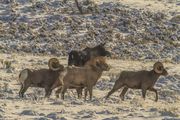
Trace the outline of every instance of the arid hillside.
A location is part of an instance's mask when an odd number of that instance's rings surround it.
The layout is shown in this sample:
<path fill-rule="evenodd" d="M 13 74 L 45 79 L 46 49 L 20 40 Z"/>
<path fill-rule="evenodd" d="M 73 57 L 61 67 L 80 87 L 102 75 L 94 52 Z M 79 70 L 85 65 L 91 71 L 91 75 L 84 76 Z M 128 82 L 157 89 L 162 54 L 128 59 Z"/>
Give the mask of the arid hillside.
<path fill-rule="evenodd" d="M 100 43 L 105 42 L 107 43 L 106 47 L 113 53 L 115 58 L 123 59 L 144 60 L 161 59 L 178 63 L 180 62 L 180 46 L 179 39 L 180 41 L 179 30 L 180 30 L 179 23 L 180 19 L 179 15 L 180 9 L 178 0 L 112 0 L 91 1 L 88 5 L 86 1 L 78 1 L 83 10 L 84 14 L 80 14 L 73 0 L 68 0 L 66 4 L 59 0 L 6 0 L 2 0 L 0 6 L 0 52 L 5 53 L 9 53 L 14 52 L 18 53 L 23 52 L 41 54 L 51 54 L 61 56 L 67 55 L 70 50 L 74 49 L 78 50 L 82 49 L 86 46 L 92 47 Z"/>

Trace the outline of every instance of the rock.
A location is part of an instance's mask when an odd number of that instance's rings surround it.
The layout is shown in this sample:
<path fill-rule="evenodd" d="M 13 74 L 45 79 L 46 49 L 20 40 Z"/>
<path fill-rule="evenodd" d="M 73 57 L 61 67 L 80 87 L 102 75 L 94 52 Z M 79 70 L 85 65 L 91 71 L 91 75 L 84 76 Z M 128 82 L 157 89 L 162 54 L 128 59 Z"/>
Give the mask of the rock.
<path fill-rule="evenodd" d="M 44 113 L 40 113 L 39 116 L 45 116 L 45 114 Z"/>
<path fill-rule="evenodd" d="M 96 112 L 96 114 L 105 114 L 106 115 L 111 114 L 113 113 L 107 110 L 102 110 L 104 111 Z"/>
<path fill-rule="evenodd" d="M 57 120 L 55 119 L 60 120 L 68 120 L 64 117 L 59 117 L 56 115 L 52 113 L 50 116 L 50 114 L 46 117 L 49 117 L 44 120 L 48 119 L 49 120 L 48 118 L 50 118 L 54 120 Z"/>
<path fill-rule="evenodd" d="M 74 99 L 71 103 L 71 104 L 76 105 L 83 105 L 84 104 L 83 101 L 75 100 Z"/>
<path fill-rule="evenodd" d="M 56 114 L 58 113 L 51 113 L 47 115 L 48 118 L 57 119 L 59 119 L 58 115 Z"/>
<path fill-rule="evenodd" d="M 51 104 L 54 105 L 63 105 L 63 101 L 55 101 Z"/>
<path fill-rule="evenodd" d="M 109 118 L 105 118 L 101 120 L 119 120 L 121 118 L 117 117 L 111 117 Z"/>
<path fill-rule="evenodd" d="M 4 113 L 5 112 L 1 107 L 0 109 L 0 113 Z"/>
<path fill-rule="evenodd" d="M 148 111 L 153 112 L 155 112 L 159 110 L 156 108 L 152 108 Z"/>
<path fill-rule="evenodd" d="M 51 120 L 45 117 L 39 117 L 41 118 L 36 118 L 33 120 Z"/>
<path fill-rule="evenodd" d="M 173 19 L 172 17 L 170 21 L 174 23 L 180 24 L 180 15 L 176 15 L 178 16 L 174 16 Z"/>
<path fill-rule="evenodd" d="M 28 115 L 33 116 L 40 115 L 38 113 L 32 110 L 25 110 L 21 112 L 20 115 Z"/>
<path fill-rule="evenodd" d="M 82 119 L 91 118 L 93 117 L 94 113 L 95 112 L 87 110 L 83 110 L 79 112 L 78 111 L 78 115 L 80 115 Z"/>
<path fill-rule="evenodd" d="M 180 54 L 179 54 L 175 56 L 174 56 L 172 60 L 176 62 L 176 63 L 180 63 Z"/>
<path fill-rule="evenodd" d="M 160 111 L 161 115 L 164 116 L 165 116 L 178 117 L 178 115 L 177 114 L 172 112 L 165 109 L 164 111 Z"/>
<path fill-rule="evenodd" d="M 13 73 L 13 70 L 9 68 L 10 69 L 7 69 L 6 73 Z"/>

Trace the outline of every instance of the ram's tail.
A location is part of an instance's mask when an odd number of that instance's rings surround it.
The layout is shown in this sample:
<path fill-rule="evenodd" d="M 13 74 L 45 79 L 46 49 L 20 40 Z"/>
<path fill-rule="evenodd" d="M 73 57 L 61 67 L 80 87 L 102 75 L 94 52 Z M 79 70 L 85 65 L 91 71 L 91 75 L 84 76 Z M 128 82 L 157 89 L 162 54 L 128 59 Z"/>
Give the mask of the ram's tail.
<path fill-rule="evenodd" d="M 29 69 L 25 69 L 21 71 L 19 75 L 19 83 L 22 83 L 20 84 L 24 83 L 24 82 L 28 77 L 30 70 Z"/>

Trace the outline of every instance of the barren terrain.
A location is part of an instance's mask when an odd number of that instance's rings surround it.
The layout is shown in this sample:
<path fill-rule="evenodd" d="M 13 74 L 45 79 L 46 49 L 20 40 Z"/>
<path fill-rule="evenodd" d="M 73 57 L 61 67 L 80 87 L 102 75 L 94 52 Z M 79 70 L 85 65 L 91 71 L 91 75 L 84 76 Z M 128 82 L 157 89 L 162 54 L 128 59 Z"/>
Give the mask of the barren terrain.
<path fill-rule="evenodd" d="M 88 6 L 85 0 L 79 1 L 82 6 L 85 13 L 81 15 L 75 5 L 74 0 L 69 0 L 66 5 L 59 0 L 0 0 L 0 91 L 0 120 L 20 120 L 71 120 L 75 119 L 80 120 L 122 120 L 162 120 L 180 120 L 180 24 L 180 0 L 93 0 Z M 19 98 L 18 94 L 20 86 L 17 80 L 20 71 L 25 68 L 39 69 L 42 68 L 48 68 L 47 63 L 50 57 L 57 57 L 63 65 L 67 66 L 67 56 L 69 51 L 73 49 L 80 50 L 87 46 L 92 47 L 102 42 L 106 42 L 106 47 L 112 54 L 112 58 L 107 60 L 111 66 L 111 70 L 104 73 L 94 88 L 92 101 L 85 101 L 82 99 L 78 99 L 75 90 L 68 90 L 65 96 L 65 100 L 55 98 L 54 91 L 49 99 L 44 99 L 44 90 L 39 88 L 29 88 L 24 98 Z M 140 90 L 129 90 L 125 97 L 125 101 L 121 101 L 119 97 L 121 90 L 115 93 L 107 100 L 103 99 L 112 88 L 116 79 L 122 70 L 151 70 L 154 62 L 159 60 L 162 61 L 169 74 L 167 77 L 160 77 L 155 86 L 158 90 L 159 98 L 159 102 L 154 102 L 155 97 L 154 93 L 148 92 L 146 100 L 142 99 Z"/>
<path fill-rule="evenodd" d="M 158 90 L 159 96 L 159 101 L 154 103 L 155 94 L 150 92 L 147 93 L 147 97 L 145 102 L 141 96 L 141 90 L 129 90 L 125 98 L 125 101 L 121 101 L 119 97 L 120 91 L 113 94 L 107 101 L 104 98 L 113 86 L 114 82 L 122 70 L 142 70 L 140 69 L 148 70 L 152 69 L 153 62 L 125 61 L 113 59 L 108 59 L 107 61 L 111 66 L 111 70 L 103 73 L 103 75 L 98 82 L 94 89 L 92 101 L 85 101 L 82 99 L 78 99 L 75 90 L 68 90 L 65 97 L 64 101 L 60 99 L 55 98 L 54 91 L 49 99 L 44 99 L 44 89 L 36 88 L 29 88 L 26 94 L 24 99 L 19 98 L 18 93 L 20 86 L 17 81 L 19 72 L 24 68 L 48 68 L 47 63 L 48 59 L 56 56 L 34 56 L 30 54 L 23 55 L 15 54 L 10 55 L 6 54 L 0 54 L 0 58 L 5 58 L 13 62 L 9 69 L 6 69 L 1 66 L 0 72 L 1 74 L 1 82 L 0 115 L 1 119 L 33 119 L 37 120 L 56 119 L 97 119 L 111 120 L 126 119 L 167 119 L 180 119 L 179 112 L 180 114 L 180 64 L 176 64 L 168 63 L 164 62 L 164 65 L 169 72 L 169 76 L 160 78 L 155 86 Z M 58 57 L 61 63 L 66 66 L 67 64 L 67 57 Z"/>

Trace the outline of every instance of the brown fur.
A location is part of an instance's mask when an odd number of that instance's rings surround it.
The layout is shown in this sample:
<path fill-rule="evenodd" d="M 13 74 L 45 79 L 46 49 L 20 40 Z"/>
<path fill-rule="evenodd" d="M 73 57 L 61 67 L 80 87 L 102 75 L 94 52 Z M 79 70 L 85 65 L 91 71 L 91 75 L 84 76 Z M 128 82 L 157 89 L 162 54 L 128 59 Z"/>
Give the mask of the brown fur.
<path fill-rule="evenodd" d="M 20 72 L 19 77 L 19 81 L 21 85 L 21 88 L 19 92 L 19 96 L 22 97 L 23 97 L 25 92 L 26 92 L 29 87 L 38 87 L 45 88 L 45 97 L 49 97 L 52 91 L 52 89 L 51 88 L 54 83 L 58 78 L 59 80 L 59 76 L 61 76 L 61 73 L 64 68 L 62 65 L 58 65 L 60 69 L 55 71 L 51 69 L 41 69 L 37 70 L 25 69 Z M 57 70 L 57 67 L 56 68 Z"/>
<path fill-rule="evenodd" d="M 137 89 L 141 89 L 142 91 L 143 98 L 145 99 L 146 91 L 148 90 L 152 91 L 156 93 L 156 97 L 155 101 L 159 100 L 158 99 L 158 97 L 157 90 L 152 86 L 154 86 L 160 75 L 166 76 L 168 74 L 166 70 L 165 70 L 163 66 L 160 66 L 162 70 L 162 73 L 159 73 L 155 72 L 155 69 L 159 67 L 157 65 L 153 70 L 149 71 L 144 70 L 135 72 L 133 71 L 122 71 L 119 78 L 116 81 L 114 85 L 112 90 L 110 91 L 106 97 L 106 99 L 112 94 L 116 91 L 122 87 L 124 87 L 120 95 L 121 99 L 124 100 L 124 96 L 128 89 L 128 88 Z M 157 63 L 159 64 L 158 61 Z"/>
<path fill-rule="evenodd" d="M 89 61 L 88 61 L 84 67 L 67 67 L 67 73 L 64 77 L 62 82 L 63 86 L 62 84 L 61 96 L 63 100 L 64 99 L 64 95 L 67 89 L 72 88 L 76 88 L 81 89 L 85 87 L 88 89 L 85 89 L 85 98 L 86 100 L 87 92 L 88 91 L 89 91 L 90 97 L 91 100 L 92 98 L 92 91 L 93 87 L 96 83 L 97 81 L 101 76 L 103 71 L 105 71 L 109 70 L 109 67 L 107 63 L 106 62 L 104 57 L 98 57 L 93 59 Z"/>

